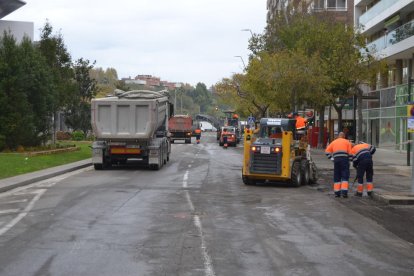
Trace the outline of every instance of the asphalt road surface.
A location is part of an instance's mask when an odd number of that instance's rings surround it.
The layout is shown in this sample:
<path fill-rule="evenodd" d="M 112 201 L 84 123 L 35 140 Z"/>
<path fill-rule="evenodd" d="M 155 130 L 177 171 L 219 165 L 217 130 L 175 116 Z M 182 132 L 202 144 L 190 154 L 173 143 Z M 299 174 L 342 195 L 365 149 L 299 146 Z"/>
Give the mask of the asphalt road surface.
<path fill-rule="evenodd" d="M 0 275 L 288 275 L 414 275 L 414 245 L 391 231 L 377 221 L 314 187 L 308 186 L 294 188 L 281 184 L 246 186 L 241 181 L 242 147 L 223 149 L 216 144 L 215 133 L 203 134 L 201 144 L 173 144 L 170 162 L 159 171 L 127 166 L 97 172 L 90 168 L 64 175 L 0 194 Z"/>

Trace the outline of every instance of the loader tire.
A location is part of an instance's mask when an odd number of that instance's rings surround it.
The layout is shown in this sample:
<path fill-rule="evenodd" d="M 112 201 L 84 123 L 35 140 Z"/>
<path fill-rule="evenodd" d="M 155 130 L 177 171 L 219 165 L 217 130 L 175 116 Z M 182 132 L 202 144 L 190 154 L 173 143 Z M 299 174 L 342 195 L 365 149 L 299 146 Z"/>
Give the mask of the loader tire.
<path fill-rule="evenodd" d="M 302 185 L 309 185 L 310 183 L 310 169 L 308 160 L 304 159 L 302 159 L 300 163 L 301 167 L 300 169 L 302 176 Z"/>
<path fill-rule="evenodd" d="M 311 172 L 310 173 L 310 183 L 312 184 L 316 184 L 319 176 L 318 171 L 318 170 L 315 163 L 312 160 L 310 163 Z"/>
<path fill-rule="evenodd" d="M 94 164 L 94 169 L 97 170 L 102 170 L 103 168 L 103 164 Z"/>
<path fill-rule="evenodd" d="M 302 183 L 302 177 L 301 170 L 301 166 L 299 161 L 294 161 L 292 167 L 291 180 L 291 184 L 295 187 L 300 187 Z"/>

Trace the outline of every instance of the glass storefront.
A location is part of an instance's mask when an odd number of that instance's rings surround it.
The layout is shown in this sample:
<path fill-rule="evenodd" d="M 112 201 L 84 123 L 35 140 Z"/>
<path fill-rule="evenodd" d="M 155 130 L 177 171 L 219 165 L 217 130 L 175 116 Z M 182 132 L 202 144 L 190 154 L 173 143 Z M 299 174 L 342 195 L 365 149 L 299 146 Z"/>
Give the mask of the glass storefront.
<path fill-rule="evenodd" d="M 398 151 L 402 151 L 406 150 L 407 133 L 407 117 L 408 89 L 408 84 L 404 84 L 398 86 L 368 93 L 373 96 L 379 96 L 379 100 L 368 100 L 368 104 L 363 106 L 368 108 L 363 110 L 363 131 L 361 140 L 372 144 L 380 148 L 393 149 Z M 414 87 L 411 88 L 411 103 L 414 99 Z"/>

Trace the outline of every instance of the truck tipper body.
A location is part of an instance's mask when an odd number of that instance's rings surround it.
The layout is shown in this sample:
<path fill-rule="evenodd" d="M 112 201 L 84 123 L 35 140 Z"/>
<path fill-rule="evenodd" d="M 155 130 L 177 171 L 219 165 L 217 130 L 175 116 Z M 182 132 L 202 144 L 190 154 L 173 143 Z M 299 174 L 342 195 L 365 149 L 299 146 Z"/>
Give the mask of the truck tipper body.
<path fill-rule="evenodd" d="M 175 140 L 184 140 L 186 144 L 187 143 L 191 143 L 193 121 L 191 116 L 185 115 L 175 115 L 169 119 L 169 131 L 171 135 L 170 140 L 173 144 Z"/>
<path fill-rule="evenodd" d="M 156 92 L 144 90 L 136 90 L 128 91 L 116 90 L 114 96 L 103 98 L 93 99 L 91 103 L 91 120 L 93 132 L 96 138 L 92 145 L 92 159 L 95 169 L 102 169 L 110 166 L 114 164 L 124 164 L 130 159 L 141 161 L 153 169 L 160 169 L 169 159 L 171 149 L 168 137 L 168 122 L 171 107 L 169 102 L 168 93 L 167 91 Z"/>

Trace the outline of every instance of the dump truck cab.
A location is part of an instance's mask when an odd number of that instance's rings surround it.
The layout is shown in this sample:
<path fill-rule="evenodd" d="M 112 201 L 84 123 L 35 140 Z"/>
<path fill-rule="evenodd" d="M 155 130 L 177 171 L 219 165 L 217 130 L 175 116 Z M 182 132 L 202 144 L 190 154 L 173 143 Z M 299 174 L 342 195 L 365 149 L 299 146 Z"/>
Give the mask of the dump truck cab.
<path fill-rule="evenodd" d="M 317 176 L 316 166 L 311 159 L 309 148 L 303 131 L 296 131 L 296 120 L 285 118 L 262 118 L 256 131 L 246 129 L 244 136 L 244 148 L 242 174 L 243 182 L 247 185 L 251 185 L 262 182 L 289 182 L 294 186 L 298 186 L 316 182 Z"/>

